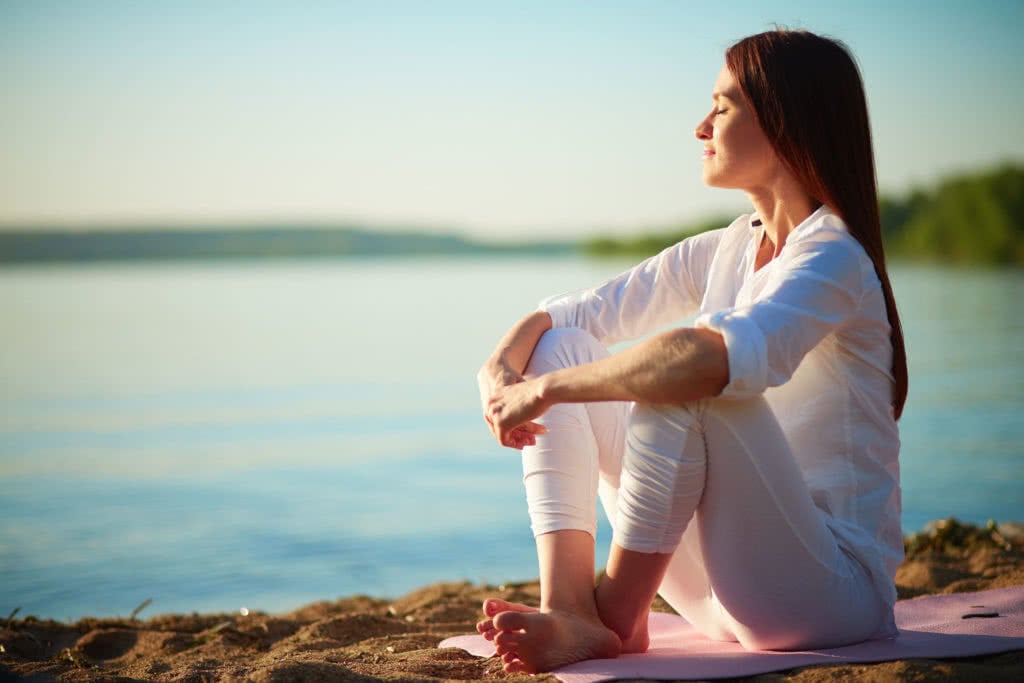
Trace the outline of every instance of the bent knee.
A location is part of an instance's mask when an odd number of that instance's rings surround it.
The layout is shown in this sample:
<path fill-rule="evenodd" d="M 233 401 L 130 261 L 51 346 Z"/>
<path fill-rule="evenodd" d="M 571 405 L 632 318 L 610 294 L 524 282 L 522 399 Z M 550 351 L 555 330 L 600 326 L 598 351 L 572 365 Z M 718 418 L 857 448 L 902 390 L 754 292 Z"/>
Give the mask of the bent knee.
<path fill-rule="evenodd" d="M 592 335 L 583 329 L 570 327 L 566 328 L 553 328 L 543 333 L 536 344 L 526 369 L 526 375 L 535 376 L 559 369 L 576 366 L 595 361 L 608 356 L 608 350 Z"/>

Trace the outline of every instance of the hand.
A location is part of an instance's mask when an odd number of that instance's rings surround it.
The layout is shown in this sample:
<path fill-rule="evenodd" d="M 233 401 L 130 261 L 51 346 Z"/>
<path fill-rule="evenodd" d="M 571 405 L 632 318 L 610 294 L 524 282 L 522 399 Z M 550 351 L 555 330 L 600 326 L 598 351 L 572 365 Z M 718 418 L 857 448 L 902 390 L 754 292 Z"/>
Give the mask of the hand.
<path fill-rule="evenodd" d="M 546 428 L 534 420 L 545 413 L 551 405 L 541 397 L 537 380 L 524 380 L 517 383 L 495 387 L 485 407 L 485 418 L 493 434 L 501 445 L 519 449 L 536 443 L 536 435 L 546 433 Z"/>
<path fill-rule="evenodd" d="M 525 378 L 511 367 L 503 359 L 492 364 L 485 365 L 478 373 L 478 381 L 484 418 L 496 439 L 501 445 L 518 449 L 535 444 L 535 435 L 545 433 L 545 427 L 530 420 L 522 424 L 514 425 L 510 428 L 502 428 L 501 421 L 495 422 L 492 413 L 492 402 L 507 388 L 526 382 Z"/>

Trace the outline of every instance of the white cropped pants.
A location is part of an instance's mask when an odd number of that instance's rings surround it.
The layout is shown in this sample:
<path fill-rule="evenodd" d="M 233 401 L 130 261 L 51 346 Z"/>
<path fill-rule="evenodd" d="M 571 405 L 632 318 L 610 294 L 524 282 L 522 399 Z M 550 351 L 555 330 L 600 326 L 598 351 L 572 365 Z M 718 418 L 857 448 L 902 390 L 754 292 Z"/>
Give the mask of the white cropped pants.
<path fill-rule="evenodd" d="M 548 431 L 523 451 L 524 481 L 534 535 L 569 529 L 596 534 L 596 500 L 599 496 L 613 529 L 613 542 L 628 550 L 674 554 L 658 593 L 687 620 L 711 639 L 737 641 L 749 649 L 795 649 L 842 645 L 885 634 L 887 607 L 874 591 L 870 577 L 861 564 L 840 549 L 816 507 L 774 415 L 762 397 L 746 400 L 706 399 L 680 407 L 623 403 L 556 404 L 539 420 Z M 598 360 L 609 354 L 596 339 L 578 328 L 553 329 L 542 336 L 527 367 L 527 377 Z"/>

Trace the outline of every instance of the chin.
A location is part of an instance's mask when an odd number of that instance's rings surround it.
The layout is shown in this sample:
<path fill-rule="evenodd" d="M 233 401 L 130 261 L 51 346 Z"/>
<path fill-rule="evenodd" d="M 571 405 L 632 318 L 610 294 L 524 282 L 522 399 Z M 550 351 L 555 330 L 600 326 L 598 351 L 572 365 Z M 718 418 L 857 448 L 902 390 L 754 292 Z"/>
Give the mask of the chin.
<path fill-rule="evenodd" d="M 735 182 L 730 182 L 728 176 L 720 173 L 716 173 L 711 169 L 705 169 L 702 176 L 705 186 L 721 189 L 744 189 Z"/>
<path fill-rule="evenodd" d="M 703 181 L 706 186 L 717 188 L 727 189 L 728 185 L 722 183 L 721 179 L 719 178 L 713 173 L 706 171 L 703 174 Z"/>

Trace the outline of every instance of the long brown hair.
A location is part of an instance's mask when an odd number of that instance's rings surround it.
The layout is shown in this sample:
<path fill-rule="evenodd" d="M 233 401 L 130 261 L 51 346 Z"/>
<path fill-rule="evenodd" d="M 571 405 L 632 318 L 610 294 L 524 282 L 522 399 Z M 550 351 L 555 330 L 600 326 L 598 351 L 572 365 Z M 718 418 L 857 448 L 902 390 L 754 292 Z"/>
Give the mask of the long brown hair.
<path fill-rule="evenodd" d="M 907 360 L 902 329 L 886 267 L 881 232 L 874 159 L 866 99 L 859 71 L 847 47 L 843 43 L 802 30 L 777 30 L 746 37 L 726 50 L 726 63 L 757 114 L 758 120 L 776 153 L 812 198 L 836 211 L 871 259 L 883 290 L 891 333 L 894 381 L 893 410 L 897 419 L 901 416 L 908 390 Z"/>

